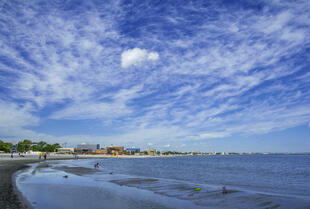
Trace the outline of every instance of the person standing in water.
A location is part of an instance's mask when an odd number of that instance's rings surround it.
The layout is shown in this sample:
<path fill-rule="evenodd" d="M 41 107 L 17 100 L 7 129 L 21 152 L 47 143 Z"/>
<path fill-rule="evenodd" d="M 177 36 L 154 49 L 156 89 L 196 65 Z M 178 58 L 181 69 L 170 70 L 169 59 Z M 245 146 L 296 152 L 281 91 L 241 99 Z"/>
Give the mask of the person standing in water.
<path fill-rule="evenodd" d="M 94 168 L 99 168 L 99 163 L 98 162 L 94 164 Z"/>

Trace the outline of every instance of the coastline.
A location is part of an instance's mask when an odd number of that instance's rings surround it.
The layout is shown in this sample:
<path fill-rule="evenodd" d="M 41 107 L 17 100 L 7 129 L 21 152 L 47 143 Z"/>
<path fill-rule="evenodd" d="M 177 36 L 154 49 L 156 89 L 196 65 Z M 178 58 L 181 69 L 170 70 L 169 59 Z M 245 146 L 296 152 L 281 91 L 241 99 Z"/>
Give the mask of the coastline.
<path fill-rule="evenodd" d="M 8 160 L 2 159 L 4 160 L 0 160 L 0 180 L 1 178 L 0 185 L 0 208 L 21 209 L 19 208 L 26 209 L 30 209 L 32 208 L 29 203 L 25 199 L 18 190 L 16 186 L 15 179 L 15 173 L 20 170 L 22 170 L 28 167 L 27 164 L 32 163 L 34 163 L 40 161 L 35 159 L 15 160 Z"/>
<path fill-rule="evenodd" d="M 116 160 L 106 158 L 117 158 L 119 157 L 93 156 L 82 156 L 78 159 L 91 159 L 90 167 L 83 163 L 88 161 L 64 161 L 63 163 L 51 162 L 55 160 L 72 160 L 75 156 L 49 156 L 48 160 L 40 160 L 28 155 L 27 157 L 5 158 L 0 156 L 0 208 L 24 208 L 31 209 L 34 207 L 43 208 L 41 202 L 36 200 L 36 195 L 29 198 L 29 192 L 26 200 L 21 191 L 31 191 L 28 186 L 21 189 L 19 182 L 16 178 L 31 163 L 46 162 L 34 168 L 38 168 L 35 179 L 39 178 L 40 170 L 43 172 L 52 168 L 51 174 L 59 180 L 56 185 L 52 183 L 48 185 L 50 190 L 45 190 L 46 195 L 49 192 L 57 198 L 62 202 L 62 198 L 72 199 L 72 197 L 79 197 L 78 200 L 81 201 L 84 196 L 79 196 L 83 192 L 104 193 L 107 200 L 113 197 L 114 199 L 115 208 L 131 203 L 132 208 L 141 201 L 145 204 L 153 207 L 159 197 L 160 200 L 171 197 L 174 205 L 176 200 L 185 201 L 184 203 L 195 203 L 195 207 L 186 207 L 189 208 L 203 207 L 210 208 L 217 206 L 220 208 L 229 208 L 229 205 L 253 207 L 251 208 L 267 208 L 267 206 L 277 208 L 292 208 L 292 206 L 301 206 L 298 208 L 308 208 L 310 204 L 308 199 L 296 196 L 280 195 L 276 193 L 268 193 L 257 190 L 250 190 L 239 188 L 227 187 L 234 191 L 228 195 L 222 195 L 220 184 L 216 186 L 219 188 L 213 188 L 214 185 L 202 184 L 198 185 L 181 181 L 172 181 L 148 177 L 138 177 L 134 175 L 123 174 L 109 173 L 108 170 L 93 169 L 93 163 L 98 161 L 94 159 L 106 159 L 104 165 L 106 168 L 113 167 L 106 162 L 117 163 L 127 163 L 127 160 Z M 89 174 L 97 174 L 95 173 L 109 174 L 105 180 L 101 176 L 94 179 L 95 184 L 100 183 L 104 187 L 90 187 L 87 184 L 82 186 L 74 183 L 74 180 L 85 180 L 83 176 Z M 132 191 L 137 192 L 141 192 L 141 197 L 145 197 L 144 192 L 151 193 L 148 197 L 153 197 L 153 194 L 160 195 L 155 201 L 144 201 L 148 198 L 138 200 L 136 196 L 132 196 Z M 59 190 L 59 182 L 71 182 L 68 187 L 63 187 Z M 159 159 L 140 160 L 136 159 L 141 162 L 158 162 Z M 201 192 L 193 194 L 192 190 L 197 187 L 202 188 Z M 107 186 L 109 182 L 118 186 Z M 32 186 L 35 189 L 33 194 L 37 194 L 38 189 Z M 134 158 L 149 158 L 145 156 L 133 157 Z M 31 170 L 26 169 L 26 173 L 32 174 Z M 96 203 L 97 197 L 89 202 Z M 156 205 L 160 208 L 166 208 L 164 205 Z M 63 178 L 63 175 L 68 175 L 70 178 Z M 77 202 L 78 207 L 84 202 Z M 168 159 L 167 163 L 175 161 Z M 68 173 L 66 174 L 56 174 L 60 172 Z M 102 200 L 103 203 L 111 202 Z M 33 207 L 31 203 L 37 204 Z M 168 208 L 179 208 L 173 206 Z M 93 181 L 88 182 L 88 178 L 87 182 L 93 184 Z M 59 191 L 63 191 L 62 196 Z M 218 205 L 221 201 L 221 207 Z M 52 166 L 45 166 L 47 164 Z M 74 165 L 72 168 L 70 164 Z"/>
<path fill-rule="evenodd" d="M 21 193 L 17 188 L 16 185 L 15 177 L 18 172 L 29 167 L 27 164 L 39 162 L 43 162 L 43 159 L 39 160 L 37 155 L 26 155 L 23 158 L 16 155 L 12 159 L 9 154 L 0 154 L 0 208 L 17 209 L 31 209 L 33 208 L 27 200 Z M 152 156 L 118 156 L 96 155 L 79 155 L 79 159 L 88 159 L 119 158 L 137 158 L 154 157 Z M 54 160 L 70 160 L 75 159 L 73 155 L 52 155 L 48 157 L 47 161 Z"/>
<path fill-rule="evenodd" d="M 43 162 L 43 159 L 39 160 L 37 156 L 29 155 L 23 158 L 16 156 L 12 159 L 9 154 L 1 154 L 0 157 L 0 208 L 6 209 L 31 209 L 33 208 L 27 200 L 21 193 L 17 188 L 15 178 L 18 172 L 23 170 L 30 166 L 27 165 L 31 163 Z M 69 160 L 75 158 L 72 156 L 49 156 L 49 160 L 48 158 L 47 161 L 52 160 Z M 90 157 L 83 157 L 80 159 L 88 158 Z"/>
<path fill-rule="evenodd" d="M 25 165 L 26 167 L 15 171 L 12 175 L 11 179 L 13 187 L 13 194 L 14 192 L 16 196 L 17 195 L 18 200 L 20 203 L 22 209 L 34 209 L 30 202 L 24 197 L 22 193 L 18 188 L 16 183 L 16 179 L 17 175 L 25 169 L 29 167 L 27 162 Z M 32 161 L 34 162 L 29 162 L 32 163 L 36 163 L 36 161 Z"/>

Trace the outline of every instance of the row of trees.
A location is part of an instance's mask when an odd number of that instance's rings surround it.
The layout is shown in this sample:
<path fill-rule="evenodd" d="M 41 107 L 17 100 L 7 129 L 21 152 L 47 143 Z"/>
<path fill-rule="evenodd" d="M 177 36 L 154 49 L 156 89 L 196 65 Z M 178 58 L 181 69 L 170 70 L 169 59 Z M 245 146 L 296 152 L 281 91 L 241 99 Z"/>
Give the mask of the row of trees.
<path fill-rule="evenodd" d="M 57 143 L 53 144 L 49 144 L 43 141 L 37 142 L 33 142 L 29 140 L 23 140 L 23 141 L 18 143 L 17 150 L 19 152 L 26 152 L 31 150 L 34 151 L 48 152 L 52 152 L 56 151 L 57 148 L 61 148 L 61 146 Z M 0 140 L 0 151 L 9 152 L 11 152 L 13 145 L 12 143 L 6 143 Z"/>
<path fill-rule="evenodd" d="M 12 147 L 13 147 L 13 144 L 11 143 L 6 143 L 1 140 L 0 141 L 0 151 L 9 152 L 10 152 Z"/>
<path fill-rule="evenodd" d="M 186 152 L 169 151 L 164 152 L 161 154 L 165 155 L 169 155 L 172 154 L 170 155 L 181 154 L 190 154 Z"/>

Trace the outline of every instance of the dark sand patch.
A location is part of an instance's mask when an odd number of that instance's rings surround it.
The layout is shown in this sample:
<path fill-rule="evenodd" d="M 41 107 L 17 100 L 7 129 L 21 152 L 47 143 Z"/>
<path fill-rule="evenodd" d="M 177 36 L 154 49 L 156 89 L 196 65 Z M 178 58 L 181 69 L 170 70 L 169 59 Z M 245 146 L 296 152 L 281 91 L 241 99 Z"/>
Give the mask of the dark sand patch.
<path fill-rule="evenodd" d="M 269 209 L 275 209 L 280 207 L 280 205 L 279 204 L 266 208 Z"/>
<path fill-rule="evenodd" d="M 270 201 L 267 202 L 264 202 L 259 205 L 260 206 L 267 206 L 273 203 Z"/>
<path fill-rule="evenodd" d="M 160 195 L 163 195 L 169 197 L 173 197 L 182 200 L 199 200 L 208 198 L 212 199 L 215 198 L 219 199 L 225 196 L 230 196 L 231 194 L 239 192 L 235 190 L 227 190 L 227 194 L 223 194 L 221 190 L 210 190 L 206 188 L 200 188 L 197 192 L 198 185 L 194 185 L 190 184 L 174 182 L 166 182 L 166 183 L 154 178 L 127 178 L 125 179 L 111 180 L 110 182 L 117 184 L 121 186 L 125 186 L 148 190 Z"/>
<path fill-rule="evenodd" d="M 13 175 L 16 171 L 27 168 L 27 164 L 31 163 L 38 162 L 38 160 L 16 160 L 18 161 L 11 160 L 5 161 L 7 160 L 1 160 L 0 163 L 0 208 L 3 209 L 22 209 L 31 208 L 31 206 L 27 205 L 27 202 L 23 199 L 21 195 L 17 190 L 15 186 L 15 180 L 13 179 Z"/>
<path fill-rule="evenodd" d="M 94 169 L 82 167 L 77 167 L 61 166 L 57 167 L 59 166 L 53 168 L 59 170 L 66 172 L 67 173 L 69 173 L 80 176 L 90 174 L 92 174 L 100 171 Z"/>
<path fill-rule="evenodd" d="M 147 178 L 129 178 L 129 179 L 113 180 L 109 181 L 111 182 L 119 185 L 131 186 L 135 186 L 141 184 L 150 184 L 154 183 L 158 181 L 157 179 Z"/>

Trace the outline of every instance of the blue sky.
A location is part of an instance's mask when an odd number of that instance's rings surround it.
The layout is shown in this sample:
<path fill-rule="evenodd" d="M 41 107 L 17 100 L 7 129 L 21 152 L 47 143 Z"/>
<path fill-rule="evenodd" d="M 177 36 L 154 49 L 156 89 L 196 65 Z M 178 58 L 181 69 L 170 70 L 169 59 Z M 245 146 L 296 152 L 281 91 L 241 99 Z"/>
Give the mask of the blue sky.
<path fill-rule="evenodd" d="M 241 151 L 279 151 L 306 152 L 310 144 L 310 1 L 280 1 L 276 0 L 256 1 L 163 1 L 147 0 L 141 1 L 94 0 L 48 1 L 32 0 L 26 1 L 0 0 L 0 138 L 11 141 L 24 138 L 54 142 L 66 142 L 71 146 L 84 142 L 141 147 L 155 147 L 162 150 Z"/>

